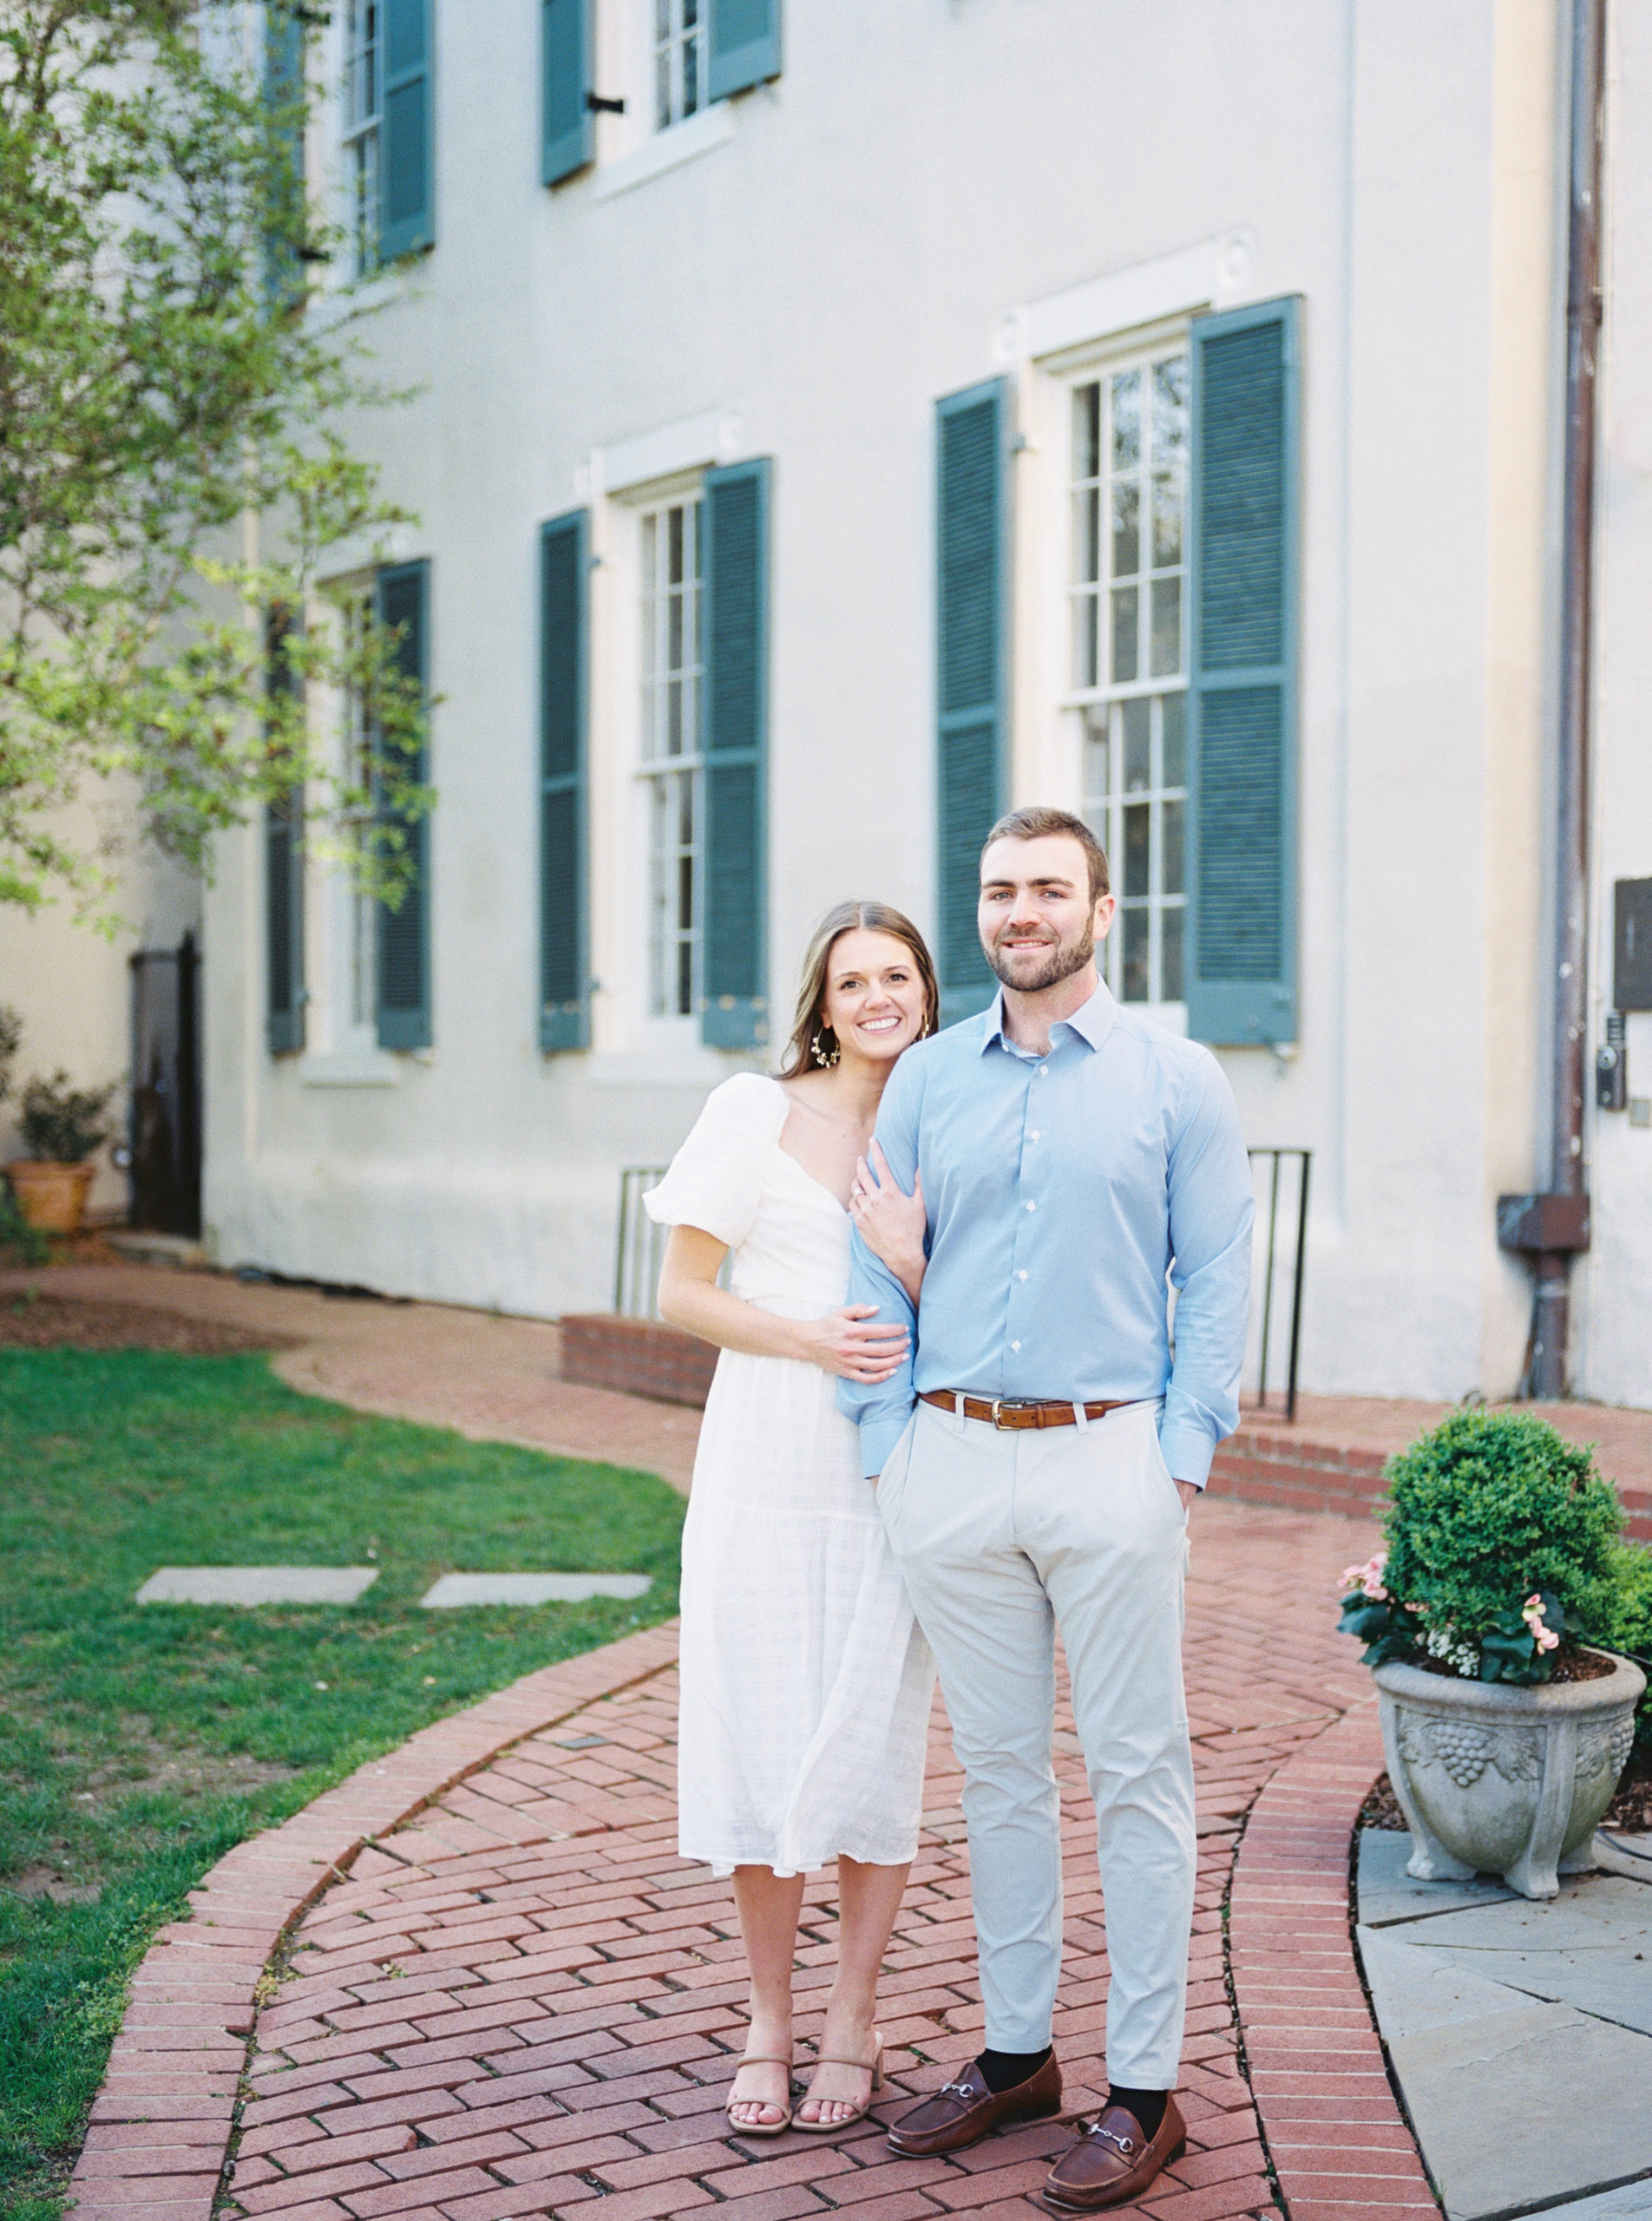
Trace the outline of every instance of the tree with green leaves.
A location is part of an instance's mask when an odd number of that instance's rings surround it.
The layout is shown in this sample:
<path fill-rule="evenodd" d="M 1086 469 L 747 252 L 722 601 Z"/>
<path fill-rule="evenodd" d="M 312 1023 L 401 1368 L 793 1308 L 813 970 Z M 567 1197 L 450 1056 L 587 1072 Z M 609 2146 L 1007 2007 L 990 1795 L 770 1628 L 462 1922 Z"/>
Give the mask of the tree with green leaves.
<path fill-rule="evenodd" d="M 354 323 L 335 295 L 318 315 L 311 282 L 342 244 L 305 193 L 303 134 L 317 92 L 305 45 L 315 16 L 292 0 L 0 0 L 0 901 L 31 908 L 68 894 L 80 914 L 107 925 L 114 882 L 108 837 L 77 839 L 66 805 L 109 783 L 132 798 L 132 835 L 202 868 L 215 834 L 301 793 L 312 832 L 345 855 L 364 888 L 395 902 L 410 867 L 406 829 L 430 799 L 415 779 L 423 704 L 382 628 L 309 620 L 344 548 L 369 550 L 400 520 L 340 429 L 351 409 L 396 400 L 372 380 Z M 370 746 L 345 759 L 313 737 L 305 691 L 319 686 L 351 698 Z"/>

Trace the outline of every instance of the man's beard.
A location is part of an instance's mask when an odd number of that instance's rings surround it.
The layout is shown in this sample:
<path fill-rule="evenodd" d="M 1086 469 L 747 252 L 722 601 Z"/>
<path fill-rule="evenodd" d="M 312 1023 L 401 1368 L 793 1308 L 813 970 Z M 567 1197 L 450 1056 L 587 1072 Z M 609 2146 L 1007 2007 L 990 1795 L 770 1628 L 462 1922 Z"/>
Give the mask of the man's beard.
<path fill-rule="evenodd" d="M 1052 944 L 1048 949 L 1043 960 L 1030 975 L 1017 976 L 1007 967 L 1011 960 L 995 943 L 986 951 L 990 966 L 1003 984 L 1022 993 L 1039 993 L 1076 973 L 1092 960 L 1095 946 L 1093 920 L 1076 941 Z"/>

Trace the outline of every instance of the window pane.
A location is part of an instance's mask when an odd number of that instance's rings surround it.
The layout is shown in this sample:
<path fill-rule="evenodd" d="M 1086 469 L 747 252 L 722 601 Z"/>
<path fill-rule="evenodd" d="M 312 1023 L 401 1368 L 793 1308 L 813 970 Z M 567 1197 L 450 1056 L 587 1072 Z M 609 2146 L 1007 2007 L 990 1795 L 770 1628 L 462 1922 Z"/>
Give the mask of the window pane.
<path fill-rule="evenodd" d="M 666 683 L 665 689 L 665 752 L 672 757 L 683 753 L 682 687 L 680 680 L 672 679 Z"/>
<path fill-rule="evenodd" d="M 1165 907 L 1161 914 L 1161 969 L 1160 999 L 1166 1001 L 1184 1000 L 1183 931 L 1185 910 L 1177 906 Z"/>
<path fill-rule="evenodd" d="M 1113 590 L 1112 601 L 1111 677 L 1116 683 L 1135 679 L 1137 674 L 1138 650 L 1138 589 L 1134 586 Z"/>
<path fill-rule="evenodd" d="M 1098 682 L 1098 598 L 1092 594 L 1081 594 L 1073 599 L 1073 684 L 1079 688 L 1093 687 Z"/>
<path fill-rule="evenodd" d="M 666 41 L 671 37 L 672 29 L 671 0 L 656 0 L 655 13 L 655 36 L 658 41 Z"/>
<path fill-rule="evenodd" d="M 658 52 L 656 59 L 656 128 L 660 130 L 667 128 L 672 121 L 671 95 L 671 59 L 669 48 L 663 48 Z"/>
<path fill-rule="evenodd" d="M 1122 999 L 1129 1004 L 1150 1000 L 1149 966 L 1150 913 L 1145 904 L 1124 909 L 1121 920 L 1124 935 L 1123 985 Z"/>
<path fill-rule="evenodd" d="M 1085 794 L 1104 803 L 1111 790 L 1109 733 L 1109 712 L 1105 705 L 1088 711 L 1085 720 Z"/>
<path fill-rule="evenodd" d="M 1185 805 L 1182 801 L 1166 800 L 1161 803 L 1162 876 L 1161 892 L 1166 895 L 1184 893 L 1184 822 Z"/>
<path fill-rule="evenodd" d="M 683 115 L 686 116 L 696 113 L 699 106 L 698 77 L 698 38 L 691 37 L 685 42 L 683 51 Z"/>
<path fill-rule="evenodd" d="M 1137 370 L 1116 375 L 1111 380 L 1111 460 L 1114 471 L 1131 469 L 1140 460 L 1141 373 Z"/>
<path fill-rule="evenodd" d="M 1178 564 L 1182 559 L 1183 490 L 1179 482 L 1161 473 L 1152 480 L 1152 565 L 1158 569 Z"/>
<path fill-rule="evenodd" d="M 1079 583 L 1097 580 L 1099 576 L 1099 543 L 1098 490 L 1092 487 L 1079 491 L 1074 497 L 1074 578 Z"/>
<path fill-rule="evenodd" d="M 1150 675 L 1170 675 L 1179 672 L 1181 655 L 1181 583 L 1179 576 L 1153 580 L 1151 589 Z"/>
<path fill-rule="evenodd" d="M 1167 789 L 1184 788 L 1186 782 L 1186 738 L 1185 696 L 1178 692 L 1160 698 L 1162 783 Z"/>
<path fill-rule="evenodd" d="M 1124 865 L 1123 893 L 1125 898 L 1146 898 L 1150 892 L 1150 803 L 1131 804 L 1124 812 Z"/>
<path fill-rule="evenodd" d="M 1124 752 L 1124 786 L 1126 793 L 1144 793 L 1150 787 L 1150 700 L 1138 696 L 1121 704 Z"/>
<path fill-rule="evenodd" d="M 679 508 L 673 508 L 667 512 L 668 560 L 668 580 L 673 586 L 680 584 L 684 574 L 684 511 Z"/>
<path fill-rule="evenodd" d="M 1153 365 L 1153 462 L 1156 467 L 1179 466 L 1186 450 L 1187 424 L 1188 357 L 1178 355 Z"/>
<path fill-rule="evenodd" d="M 1140 570 L 1140 487 L 1136 481 L 1116 482 L 1112 489 L 1112 538 L 1111 554 L 1112 577 L 1128 578 Z"/>
<path fill-rule="evenodd" d="M 1090 384 L 1076 389 L 1073 396 L 1073 460 L 1072 475 L 1075 481 L 1094 479 L 1099 469 L 1099 428 L 1100 390 L 1098 384 Z"/>

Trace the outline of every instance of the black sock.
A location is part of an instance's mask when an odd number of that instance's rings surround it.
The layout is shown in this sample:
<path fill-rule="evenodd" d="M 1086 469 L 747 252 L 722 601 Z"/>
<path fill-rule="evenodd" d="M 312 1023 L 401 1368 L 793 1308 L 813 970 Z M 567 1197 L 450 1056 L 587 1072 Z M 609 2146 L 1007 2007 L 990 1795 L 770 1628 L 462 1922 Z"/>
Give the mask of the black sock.
<path fill-rule="evenodd" d="M 987 2048 L 975 2060 L 992 2094 L 1000 2094 L 1032 2078 L 1052 2055 L 1052 2047 L 1046 2046 L 1042 2051 L 1027 2054 L 1014 2054 Z"/>
<path fill-rule="evenodd" d="M 1106 2106 L 1120 2106 L 1127 2109 L 1138 2123 L 1147 2141 L 1150 2143 L 1157 2133 L 1163 2121 L 1170 2093 L 1162 2091 L 1138 2090 L 1112 2084 L 1107 2097 Z"/>

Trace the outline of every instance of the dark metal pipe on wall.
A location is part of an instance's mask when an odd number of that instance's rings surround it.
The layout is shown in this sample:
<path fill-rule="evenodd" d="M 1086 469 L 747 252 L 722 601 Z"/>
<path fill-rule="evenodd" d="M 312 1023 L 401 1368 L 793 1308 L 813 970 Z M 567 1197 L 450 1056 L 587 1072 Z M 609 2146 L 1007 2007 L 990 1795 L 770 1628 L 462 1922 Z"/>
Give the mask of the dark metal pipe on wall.
<path fill-rule="evenodd" d="M 1573 0 L 1571 10 L 1570 132 L 1561 651 L 1557 765 L 1550 1195 L 1569 1199 L 1570 1212 L 1549 1212 L 1548 1223 L 1566 1229 L 1565 1247 L 1545 1247 L 1531 1253 L 1536 1291 L 1527 1392 L 1542 1400 L 1566 1395 L 1571 1258 L 1589 1240 L 1583 1143 L 1586 1063 L 1593 526 L 1598 342 L 1601 324 L 1600 256 L 1606 0 Z"/>

